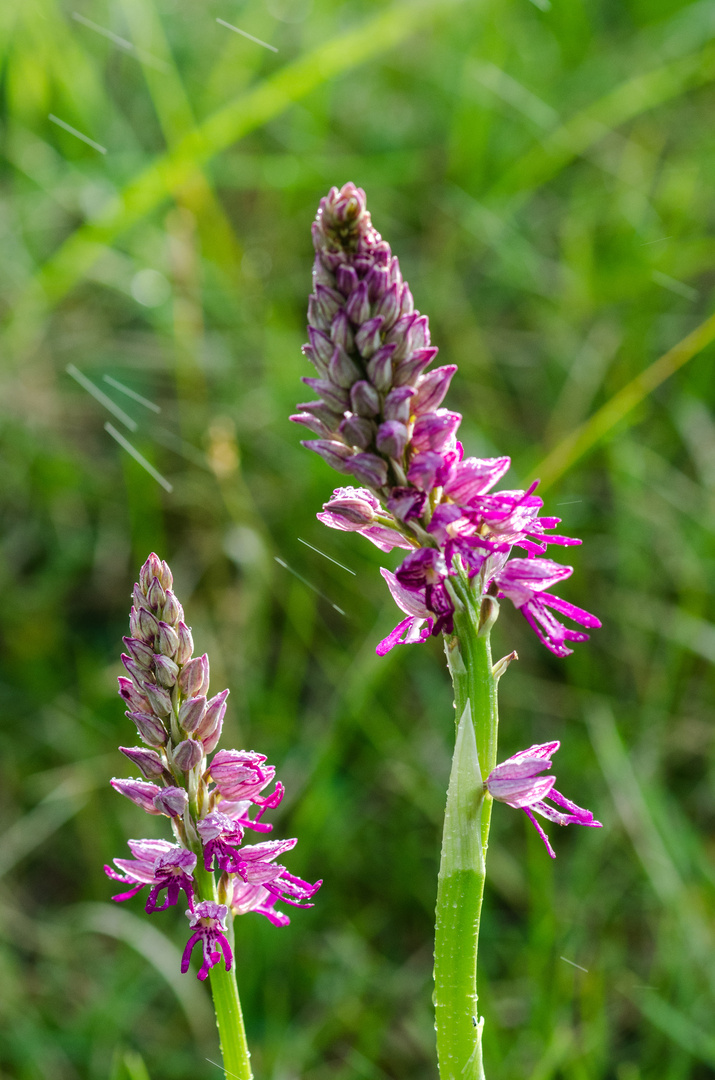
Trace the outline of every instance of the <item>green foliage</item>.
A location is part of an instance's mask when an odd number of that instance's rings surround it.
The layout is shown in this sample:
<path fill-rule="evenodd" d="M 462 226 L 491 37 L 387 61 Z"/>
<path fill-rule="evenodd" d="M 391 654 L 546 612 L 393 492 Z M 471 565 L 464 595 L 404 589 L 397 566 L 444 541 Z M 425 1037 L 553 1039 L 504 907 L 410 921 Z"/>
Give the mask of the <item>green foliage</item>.
<path fill-rule="evenodd" d="M 480 953 L 487 1075 L 496 1080 L 701 1080 L 714 1074 L 715 748 L 713 729 L 715 458 L 712 357 L 705 332 L 681 368 L 615 395 L 712 315 L 715 26 L 711 1 L 431 0 L 399 4 L 325 0 L 204 0 L 30 0 L 0 5 L 4 163 L 1 167 L 2 442 L 0 818 L 0 1072 L 18 1080 L 217 1077 L 218 1044 L 205 988 L 178 973 L 184 915 L 144 916 L 140 901 L 113 907 L 102 864 L 122 852 L 127 837 L 162 829 L 107 788 L 131 734 L 114 689 L 131 585 L 149 549 L 170 560 L 200 649 L 210 651 L 214 686 L 232 688 L 225 744 L 267 752 L 289 789 L 275 833 L 300 837 L 290 869 L 325 882 L 313 910 L 297 913 L 285 931 L 251 915 L 237 923 L 238 975 L 258 1080 L 426 1080 L 435 1076 L 431 981 L 433 920 L 440 833 L 453 732 L 450 685 L 438 643 L 373 654 L 396 615 L 378 572 L 380 554 L 359 538 L 323 530 L 314 515 L 337 481 L 286 419 L 298 399 L 311 254 L 309 226 L 321 193 L 351 178 L 366 188 L 375 224 L 391 242 L 445 361 L 461 365 L 448 402 L 462 412 L 468 453 L 510 452 L 519 484 L 547 457 L 548 505 L 583 542 L 564 595 L 601 615 L 605 627 L 565 662 L 547 655 L 515 612 L 505 609 L 493 633 L 495 653 L 520 652 L 501 683 L 502 758 L 533 742 L 559 737 L 558 784 L 605 822 L 603 831 L 559 830 L 553 865 L 518 813 L 495 808 Z M 136 423 L 125 427 L 65 372 L 72 363 Z M 104 431 L 107 419 L 174 488 L 167 492 Z M 217 24 L 220 17 L 279 49 L 276 54 Z M 49 120 L 50 113 L 107 149 L 104 155 Z M 161 407 L 158 414 L 103 380 L 105 375 Z"/>

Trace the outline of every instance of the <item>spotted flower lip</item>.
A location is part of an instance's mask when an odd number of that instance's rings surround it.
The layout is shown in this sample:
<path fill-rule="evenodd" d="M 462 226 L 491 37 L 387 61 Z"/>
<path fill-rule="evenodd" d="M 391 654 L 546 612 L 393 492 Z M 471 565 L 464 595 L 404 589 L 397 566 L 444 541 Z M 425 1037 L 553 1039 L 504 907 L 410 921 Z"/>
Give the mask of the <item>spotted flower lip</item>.
<path fill-rule="evenodd" d="M 544 831 L 534 817 L 534 812 L 559 825 L 577 824 L 589 827 L 602 827 L 591 812 L 576 805 L 554 789 L 555 777 L 540 775 L 546 770 L 551 768 L 551 758 L 560 746 L 559 740 L 543 744 L 537 744 L 517 753 L 494 768 L 485 781 L 486 788 L 494 799 L 505 803 L 511 807 L 524 810 L 544 843 L 551 857 L 555 859 L 555 854 Z M 559 810 L 545 802 L 547 798 L 563 809 Z"/>
<path fill-rule="evenodd" d="M 202 964 L 197 976 L 203 982 L 208 976 L 210 969 L 220 962 L 223 954 L 226 970 L 230 970 L 233 962 L 233 955 L 227 936 L 226 918 L 229 910 L 227 906 L 213 901 L 200 901 L 193 910 L 186 911 L 193 932 L 188 941 L 182 957 L 181 970 L 184 974 L 188 971 L 194 946 L 200 941 L 202 949 Z"/>

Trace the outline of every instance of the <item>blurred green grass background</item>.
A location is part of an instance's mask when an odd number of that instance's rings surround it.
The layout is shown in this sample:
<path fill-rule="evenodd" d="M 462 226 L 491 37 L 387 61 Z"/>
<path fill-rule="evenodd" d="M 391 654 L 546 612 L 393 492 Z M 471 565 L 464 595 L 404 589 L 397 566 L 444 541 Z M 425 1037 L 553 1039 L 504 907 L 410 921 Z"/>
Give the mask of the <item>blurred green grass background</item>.
<path fill-rule="evenodd" d="M 3 313 L 0 749 L 0 1073 L 19 1080 L 211 1080 L 219 1058 L 207 990 L 178 972 L 184 915 L 144 916 L 140 901 L 113 906 L 102 865 L 155 825 L 108 789 L 109 776 L 126 772 L 116 746 L 133 740 L 114 688 L 132 581 L 150 549 L 169 559 L 199 649 L 210 651 L 215 689 L 232 688 L 224 745 L 261 749 L 278 767 L 288 790 L 275 833 L 300 837 L 290 870 L 325 882 L 315 905 L 280 932 L 253 915 L 237 923 L 238 971 L 257 1080 L 434 1079 L 431 955 L 440 827 L 452 740 L 451 693 L 438 641 L 375 658 L 374 647 L 396 619 L 378 571 L 381 555 L 358 537 L 328 532 L 314 518 L 338 478 L 303 448 L 287 414 L 306 396 L 299 382 L 311 259 L 310 223 L 324 190 L 351 179 L 366 188 L 375 224 L 393 246 L 445 361 L 461 365 L 447 404 L 463 412 L 467 452 L 512 454 L 515 483 L 526 483 L 546 457 L 547 508 L 585 541 L 563 595 L 600 615 L 605 627 L 565 662 L 547 655 L 511 609 L 494 630 L 497 656 L 516 648 L 521 658 L 502 681 L 502 754 L 557 736 L 559 786 L 604 821 L 602 832 L 558 831 L 553 865 L 521 814 L 497 808 L 480 954 L 489 1080 L 700 1080 L 715 1076 L 715 744 L 713 738 L 715 431 L 710 324 L 694 347 L 650 367 L 713 314 L 715 37 L 714 1 L 638 0 L 421 0 L 395 6 L 369 0 L 12 0 L 0 6 L 2 132 L 0 292 Z M 171 485 L 167 491 L 104 430 L 108 420 Z M 66 371 L 71 365 L 125 413 L 113 416 Z M 620 390 L 644 371 L 658 374 L 613 411 Z M 275 47 L 276 53 L 216 23 L 218 17 Z M 50 114 L 96 142 L 104 154 L 50 120 Z M 155 412 L 123 393 L 117 382 L 161 407 Z"/>

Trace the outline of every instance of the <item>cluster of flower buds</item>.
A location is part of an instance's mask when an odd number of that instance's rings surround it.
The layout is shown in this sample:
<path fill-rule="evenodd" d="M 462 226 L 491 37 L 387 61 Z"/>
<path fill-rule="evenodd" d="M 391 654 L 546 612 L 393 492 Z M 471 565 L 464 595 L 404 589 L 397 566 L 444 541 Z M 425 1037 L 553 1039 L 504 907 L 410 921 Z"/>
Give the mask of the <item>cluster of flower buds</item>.
<path fill-rule="evenodd" d="M 551 768 L 551 758 L 561 745 L 557 740 L 544 744 L 538 744 L 517 753 L 494 768 L 485 781 L 485 788 L 493 798 L 515 808 L 523 809 L 543 841 L 550 856 L 555 859 L 555 854 L 546 835 L 534 816 L 534 811 L 549 820 L 560 825 L 577 824 L 590 827 L 602 827 L 591 812 L 576 805 L 554 789 L 555 777 L 540 775 L 546 770 Z M 547 797 L 563 809 L 558 810 L 544 802 Z"/>
<path fill-rule="evenodd" d="M 396 572 L 382 571 L 394 598 L 406 616 L 376 650 L 382 655 L 399 643 L 423 642 L 429 635 L 452 631 L 455 606 L 450 580 L 462 567 L 483 596 L 506 597 L 520 610 L 543 643 L 559 657 L 571 653 L 568 642 L 587 640 L 587 634 L 564 624 L 562 616 L 587 629 L 601 626 L 596 617 L 547 591 L 572 573 L 572 568 L 541 557 L 549 544 L 579 544 L 579 540 L 551 534 L 560 519 L 539 515 L 543 502 L 531 489 L 491 491 L 509 468 L 510 458 L 465 458 L 457 434 L 462 416 L 441 406 L 457 367 L 450 365 L 426 371 L 439 350 L 431 346 L 427 317 L 414 310 L 412 296 L 389 246 L 372 226 L 363 191 L 350 182 L 322 198 L 312 232 L 316 252 L 308 313 L 310 342 L 303 348 L 319 377 L 304 379 L 320 399 L 303 404 L 291 419 L 306 426 L 320 437 L 304 443 L 340 472 L 351 476 L 362 486 L 337 488 L 318 516 L 328 527 L 361 533 L 385 552 L 397 547 L 410 551 Z M 508 559 L 514 547 L 522 548 L 526 557 Z"/>
<path fill-rule="evenodd" d="M 284 787 L 277 782 L 269 795 L 260 794 L 274 781 L 275 769 L 267 764 L 265 756 L 252 751 L 218 750 L 209 764 L 206 757 L 216 750 L 224 719 L 228 689 L 209 699 L 209 657 L 194 657 L 192 636 L 172 587 L 172 574 L 167 564 L 152 554 L 141 569 L 139 582 L 134 586 L 130 623 L 131 636 L 123 638 L 128 653 L 121 656 L 128 677 L 119 677 L 119 693 L 144 745 L 119 750 L 142 772 L 144 779 L 112 779 L 112 787 L 149 813 L 169 817 L 176 842 L 155 839 L 129 840 L 132 859 L 114 859 L 116 869 L 105 866 L 106 875 L 129 888 L 113 898 L 119 901 L 131 898 L 148 885 L 147 913 L 176 904 L 184 891 L 192 933 L 182 961 L 182 972 L 188 969 L 192 947 L 201 940 L 204 960 L 198 978 L 205 979 L 210 968 L 223 956 L 228 969 L 233 961 L 225 934 L 227 913 L 260 912 L 276 925 L 287 925 L 289 918 L 275 907 L 277 900 L 305 907 L 321 883 L 310 884 L 294 876 L 273 860 L 296 844 L 296 839 L 242 845 L 246 829 L 265 833 L 273 827 L 261 820 L 263 813 L 281 803 Z M 219 870 L 218 895 L 221 903 L 202 898 L 197 879 L 197 865 L 207 872 Z"/>

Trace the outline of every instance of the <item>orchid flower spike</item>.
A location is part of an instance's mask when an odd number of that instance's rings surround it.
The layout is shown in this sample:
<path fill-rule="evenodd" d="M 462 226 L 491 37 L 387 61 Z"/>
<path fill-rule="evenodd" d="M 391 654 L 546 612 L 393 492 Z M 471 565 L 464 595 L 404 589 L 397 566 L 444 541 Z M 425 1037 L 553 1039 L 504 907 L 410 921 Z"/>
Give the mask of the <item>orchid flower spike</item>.
<path fill-rule="evenodd" d="M 555 859 L 555 854 L 544 831 L 535 818 L 534 812 L 559 825 L 577 824 L 590 827 L 602 827 L 590 811 L 579 807 L 554 789 L 555 777 L 539 775 L 551 767 L 551 758 L 560 746 L 559 740 L 543 744 L 537 744 L 514 755 L 495 767 L 486 779 L 485 786 L 493 798 L 515 808 L 524 810 L 544 843 L 551 857 Z M 547 804 L 546 797 L 564 809 L 564 813 Z"/>
<path fill-rule="evenodd" d="M 308 342 L 302 350 L 315 372 L 302 380 L 318 397 L 300 405 L 291 419 L 318 437 L 303 444 L 356 484 L 336 488 L 317 517 L 328 528 L 359 533 L 385 553 L 399 547 L 409 552 L 395 572 L 381 571 L 398 606 L 406 616 L 376 648 L 382 656 L 398 644 L 421 643 L 431 635 L 453 633 L 454 604 L 449 581 L 462 567 L 479 596 L 495 595 L 511 600 L 546 647 L 561 658 L 571 653 L 570 643 L 588 639 L 585 630 L 600 627 L 598 618 L 548 591 L 573 570 L 543 557 L 549 544 L 576 546 L 581 540 L 552 533 L 560 519 L 541 515 L 542 501 L 535 493 L 536 482 L 526 490 L 492 490 L 510 468 L 509 457 L 467 458 L 457 437 L 462 415 L 442 406 L 457 365 L 431 366 L 439 351 L 431 342 L 428 318 L 417 311 L 397 258 L 373 225 L 363 190 L 350 183 L 333 189 L 321 200 L 313 227 L 313 289 L 308 302 Z M 515 548 L 527 555 L 509 560 Z"/>
<path fill-rule="evenodd" d="M 193 638 L 173 589 L 170 567 L 153 553 L 143 566 L 133 592 L 129 636 L 124 638 L 127 653 L 121 656 L 127 675 L 119 678 L 119 694 L 144 746 L 119 749 L 147 778 L 113 778 L 112 787 L 149 814 L 168 817 L 175 843 L 160 839 L 129 840 L 132 859 L 114 858 L 115 867 L 105 866 L 106 875 L 126 888 L 112 898 L 118 902 L 128 900 L 149 885 L 146 912 L 162 911 L 177 904 L 182 890 L 186 897 L 192 933 L 183 955 L 181 970 L 187 972 L 195 943 L 202 942 L 203 962 L 197 977 L 203 981 L 212 967 L 223 960 L 228 971 L 233 963 L 225 919 L 254 910 L 280 927 L 289 924 L 289 916 L 273 907 L 278 901 L 305 908 L 321 883 L 309 884 L 277 864 L 268 865 L 278 853 L 294 848 L 296 839 L 244 846 L 245 830 L 265 833 L 273 828 L 261 818 L 280 803 L 284 790 L 265 756 L 254 751 L 217 749 L 226 710 L 228 689 L 209 698 L 209 657 L 193 657 Z M 219 903 L 201 896 L 197 866 L 208 873 L 221 872 L 217 894 L 227 902 Z M 273 784 L 269 794 L 260 793 Z"/>

